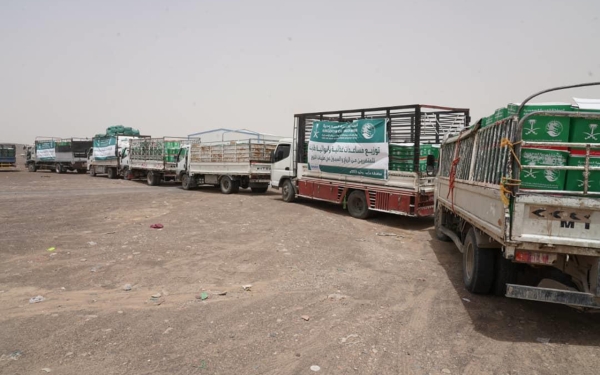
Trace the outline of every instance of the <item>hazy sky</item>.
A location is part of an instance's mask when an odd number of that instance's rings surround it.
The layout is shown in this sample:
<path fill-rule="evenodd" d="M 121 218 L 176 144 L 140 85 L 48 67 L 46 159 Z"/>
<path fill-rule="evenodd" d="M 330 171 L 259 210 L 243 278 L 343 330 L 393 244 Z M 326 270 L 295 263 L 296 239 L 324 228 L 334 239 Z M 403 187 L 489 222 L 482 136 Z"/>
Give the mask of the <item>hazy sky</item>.
<path fill-rule="evenodd" d="M 473 117 L 482 117 L 509 102 L 519 101 L 529 94 L 550 86 L 600 80 L 600 0 L 578 1 L 531 0 L 513 1 L 454 0 L 422 1 L 276 1 L 108 1 L 1 0 L 0 5 L 0 140 L 31 143 L 37 135 L 62 137 L 91 136 L 117 124 L 139 128 L 143 134 L 181 136 L 218 127 L 246 128 L 282 135 L 291 135 L 294 113 L 363 107 L 423 103 L 472 108 Z M 600 98 L 600 88 L 551 96 L 546 100 L 568 100 L 572 95 Z"/>

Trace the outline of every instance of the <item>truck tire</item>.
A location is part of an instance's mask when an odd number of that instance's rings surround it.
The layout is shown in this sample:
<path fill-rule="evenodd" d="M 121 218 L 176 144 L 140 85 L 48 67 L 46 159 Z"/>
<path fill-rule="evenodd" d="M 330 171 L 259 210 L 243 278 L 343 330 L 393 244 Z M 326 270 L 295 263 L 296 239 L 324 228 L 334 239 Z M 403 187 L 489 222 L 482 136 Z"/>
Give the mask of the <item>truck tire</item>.
<path fill-rule="evenodd" d="M 31 172 L 36 172 L 36 167 L 34 163 L 30 163 L 28 166 L 28 171 Z"/>
<path fill-rule="evenodd" d="M 117 173 L 116 168 L 108 168 L 107 171 L 107 177 L 110 179 L 115 179 L 117 177 Z"/>
<path fill-rule="evenodd" d="M 123 179 L 128 180 L 133 180 L 134 178 L 134 172 L 128 169 L 126 170 L 125 170 L 123 175 Z"/>
<path fill-rule="evenodd" d="M 243 189 L 247 189 L 250 185 L 249 178 L 242 178 L 240 182 L 240 187 Z M 252 190 L 253 192 L 255 191 L 253 190 Z"/>
<path fill-rule="evenodd" d="M 494 279 L 494 267 L 495 253 L 496 249 L 483 249 L 478 247 L 474 228 L 471 228 L 467 234 L 464 245 L 463 258 L 463 281 L 467 290 L 475 294 L 486 294 L 490 292 Z"/>
<path fill-rule="evenodd" d="M 449 237 L 441 231 L 441 227 L 443 222 L 443 217 L 444 213 L 442 207 L 438 205 L 436 208 L 436 210 L 434 218 L 434 225 L 436 238 L 441 241 L 447 242 L 451 241 L 450 237 Z"/>
<path fill-rule="evenodd" d="M 515 283 L 517 277 L 518 269 L 518 265 L 514 263 L 510 260 L 503 257 L 501 251 L 496 251 L 495 271 L 495 275 L 493 284 L 492 289 L 493 294 L 500 296 L 506 296 L 506 284 L 510 284 Z"/>
<path fill-rule="evenodd" d="M 267 192 L 269 187 L 267 186 L 265 187 L 252 187 L 251 190 L 254 193 L 265 193 Z"/>
<path fill-rule="evenodd" d="M 347 201 L 347 205 L 348 211 L 352 217 L 360 219 L 364 219 L 368 218 L 369 214 L 369 209 L 366 197 L 364 192 L 360 190 L 354 190 L 349 194 Z"/>
<path fill-rule="evenodd" d="M 182 188 L 185 190 L 189 190 L 192 188 L 192 184 L 191 177 L 187 174 L 183 174 L 181 178 Z"/>
<path fill-rule="evenodd" d="M 56 164 L 55 167 L 55 172 L 58 174 L 64 173 L 64 170 L 60 164 Z"/>
<path fill-rule="evenodd" d="M 221 191 L 223 194 L 227 194 L 238 193 L 239 189 L 239 181 L 235 181 L 228 176 L 222 176 L 220 182 L 220 187 Z"/>
<path fill-rule="evenodd" d="M 92 165 L 89 169 L 89 174 L 91 177 L 95 177 L 96 175 L 95 167 L 93 166 Z"/>
<path fill-rule="evenodd" d="M 293 202 L 296 198 L 296 194 L 295 189 L 291 180 L 287 179 L 286 179 L 283 184 L 282 189 L 282 197 L 283 201 L 288 202 Z"/>
<path fill-rule="evenodd" d="M 150 172 L 147 173 L 147 184 L 150 186 L 156 186 L 160 184 L 161 177 L 160 175 L 150 171 Z"/>

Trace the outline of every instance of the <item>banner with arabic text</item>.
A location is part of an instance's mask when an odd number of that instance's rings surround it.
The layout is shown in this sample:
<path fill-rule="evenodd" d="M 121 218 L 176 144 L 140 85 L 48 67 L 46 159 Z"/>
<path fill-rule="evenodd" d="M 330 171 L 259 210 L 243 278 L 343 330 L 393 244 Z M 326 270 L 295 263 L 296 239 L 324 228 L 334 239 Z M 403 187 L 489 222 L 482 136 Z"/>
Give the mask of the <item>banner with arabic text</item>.
<path fill-rule="evenodd" d="M 389 164 L 386 125 L 386 119 L 363 119 L 350 122 L 318 121 L 314 122 L 308 147 L 308 170 L 317 171 L 382 179 L 387 179 Z"/>

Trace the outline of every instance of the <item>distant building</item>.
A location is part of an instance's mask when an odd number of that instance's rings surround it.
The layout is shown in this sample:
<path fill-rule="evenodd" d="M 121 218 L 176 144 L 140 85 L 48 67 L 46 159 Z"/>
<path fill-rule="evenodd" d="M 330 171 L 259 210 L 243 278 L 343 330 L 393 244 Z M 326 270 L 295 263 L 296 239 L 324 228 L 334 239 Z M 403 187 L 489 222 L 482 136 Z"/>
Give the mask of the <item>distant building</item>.
<path fill-rule="evenodd" d="M 199 132 L 188 135 L 188 138 L 200 138 L 202 142 L 220 142 L 231 141 L 250 140 L 253 142 L 277 141 L 284 137 L 271 134 L 257 132 L 246 129 L 237 129 L 220 128 L 216 129 Z"/>

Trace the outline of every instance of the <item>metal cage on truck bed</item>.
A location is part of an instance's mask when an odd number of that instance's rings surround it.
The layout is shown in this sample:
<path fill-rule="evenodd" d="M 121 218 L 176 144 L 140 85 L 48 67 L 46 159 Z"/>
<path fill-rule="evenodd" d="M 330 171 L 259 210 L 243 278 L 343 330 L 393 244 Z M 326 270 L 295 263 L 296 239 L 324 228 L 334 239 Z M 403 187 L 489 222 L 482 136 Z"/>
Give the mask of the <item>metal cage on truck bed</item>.
<path fill-rule="evenodd" d="M 445 107 L 425 104 L 410 105 L 357 109 L 295 114 L 295 124 L 294 134 L 297 134 L 296 145 L 298 151 L 297 156 L 297 163 L 307 163 L 307 149 L 304 145 L 308 144 L 314 121 L 351 121 L 359 119 L 387 119 L 387 135 L 388 143 L 414 143 L 413 164 L 413 172 L 419 172 L 420 144 L 440 144 L 445 134 L 456 132 L 467 126 L 470 120 L 469 109 Z"/>

